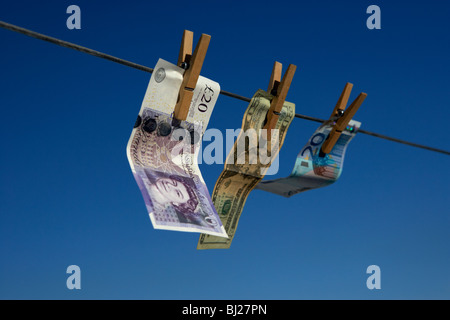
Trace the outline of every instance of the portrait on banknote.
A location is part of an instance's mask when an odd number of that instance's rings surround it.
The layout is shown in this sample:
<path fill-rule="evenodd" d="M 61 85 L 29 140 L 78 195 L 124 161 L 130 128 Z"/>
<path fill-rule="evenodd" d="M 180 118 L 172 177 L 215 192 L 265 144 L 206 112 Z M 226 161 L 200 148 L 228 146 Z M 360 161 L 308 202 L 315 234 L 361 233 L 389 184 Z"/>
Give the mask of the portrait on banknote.
<path fill-rule="evenodd" d="M 145 184 L 152 200 L 153 212 L 167 212 L 166 215 L 172 215 L 174 219 L 176 218 L 179 222 L 207 226 L 210 219 L 202 215 L 199 209 L 199 200 L 195 193 L 196 186 L 194 182 L 194 178 L 168 174 L 163 172 L 146 169 L 144 169 L 146 179 Z"/>

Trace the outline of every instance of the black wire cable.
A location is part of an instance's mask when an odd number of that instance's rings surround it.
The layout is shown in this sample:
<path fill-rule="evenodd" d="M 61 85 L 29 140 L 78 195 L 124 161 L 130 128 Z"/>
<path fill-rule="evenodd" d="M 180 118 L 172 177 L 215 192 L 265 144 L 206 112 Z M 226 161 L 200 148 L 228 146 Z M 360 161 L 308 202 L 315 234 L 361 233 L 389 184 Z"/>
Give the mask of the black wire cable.
<path fill-rule="evenodd" d="M 153 68 L 140 65 L 139 64 L 122 59 L 88 48 L 75 44 L 52 37 L 30 30 L 1 21 L 0 22 L 0 27 L 48 42 L 82 52 L 117 63 L 143 71 L 151 73 L 153 72 Z M 358 132 L 394 142 L 403 144 L 423 149 L 448 155 L 450 155 L 450 152 L 445 150 L 410 142 L 361 129 Z M 243 96 L 222 90 L 221 89 L 220 94 L 233 98 L 247 102 L 251 102 L 251 99 Z M 322 123 L 326 120 L 299 114 L 295 114 L 295 117 L 316 122 Z"/>
<path fill-rule="evenodd" d="M 1 21 L 0 22 L 0 26 L 6 29 L 20 33 L 32 37 L 49 42 L 54 44 L 72 49 L 79 51 L 124 65 L 143 71 L 152 73 L 154 69 L 125 60 L 91 49 L 62 40 L 42 34 L 20 27 Z"/>

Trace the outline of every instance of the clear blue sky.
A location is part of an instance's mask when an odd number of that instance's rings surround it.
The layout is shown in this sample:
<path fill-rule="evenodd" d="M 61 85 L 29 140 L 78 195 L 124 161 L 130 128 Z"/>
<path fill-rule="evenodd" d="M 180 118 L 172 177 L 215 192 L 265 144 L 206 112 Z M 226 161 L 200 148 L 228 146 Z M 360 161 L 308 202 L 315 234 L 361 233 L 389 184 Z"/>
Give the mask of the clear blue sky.
<path fill-rule="evenodd" d="M 151 74 L 1 29 L 0 34 L 1 179 L 0 186 L 0 299 L 450 299 L 450 208 L 448 200 L 450 173 L 448 156 L 359 134 L 349 145 L 341 178 L 332 186 L 300 194 L 288 199 L 256 190 L 250 194 L 239 223 L 238 231 L 229 250 L 196 250 L 198 234 L 154 230 L 127 160 L 125 149 Z M 347 81 L 354 84 L 351 101 L 362 91 L 369 95 L 355 117 L 364 129 L 449 150 L 448 120 L 450 116 L 450 35 L 449 30 L 450 4 L 445 1 L 269 1 L 140 1 L 112 2 L 88 1 L 0 1 L 0 19 L 151 67 L 161 58 L 176 63 L 183 29 L 194 31 L 195 42 L 202 32 L 212 36 L 202 74 L 220 83 L 222 89 L 249 97 L 259 88 L 266 89 L 274 61 L 298 66 L 287 100 L 294 102 L 298 113 L 327 119 Z M 295 118 L 280 154 L 279 178 L 290 174 L 297 154 L 319 124 Z M 222 131 L 239 128 L 247 103 L 221 95 L 208 126 Z M 73 3 L 81 7 L 81 30 L 66 29 L 66 8 Z M 66 289 L 66 267 L 75 264 L 81 268 L 81 290 Z M 381 290 L 370 290 L 366 286 L 366 267 L 377 264 L 381 269 Z M 368 30 L 366 8 L 373 3 L 381 8 L 381 30 Z M 211 192 L 224 165 L 201 165 L 202 174 Z"/>

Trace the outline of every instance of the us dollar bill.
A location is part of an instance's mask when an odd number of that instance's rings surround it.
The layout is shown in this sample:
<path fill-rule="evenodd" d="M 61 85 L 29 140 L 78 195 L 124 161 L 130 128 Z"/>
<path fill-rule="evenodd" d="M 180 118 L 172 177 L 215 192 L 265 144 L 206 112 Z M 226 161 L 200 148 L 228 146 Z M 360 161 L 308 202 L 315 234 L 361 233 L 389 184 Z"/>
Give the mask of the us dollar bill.
<path fill-rule="evenodd" d="M 173 112 L 177 99 L 184 70 L 161 59 L 160 59 L 151 78 L 142 105 L 127 146 L 127 155 L 133 174 L 142 194 L 151 221 L 155 229 L 160 229 L 204 233 L 222 237 L 228 237 L 211 200 L 210 194 L 199 169 L 197 159 L 201 138 L 210 117 L 220 89 L 218 84 L 204 77 L 197 84 L 187 120 L 183 121 L 174 121 Z"/>
<path fill-rule="evenodd" d="M 236 231 L 238 223 L 246 201 L 250 193 L 263 178 L 282 145 L 286 136 L 287 130 L 295 115 L 295 104 L 285 101 L 273 134 L 269 138 L 262 129 L 265 123 L 267 114 L 273 96 L 262 90 L 257 90 L 243 116 L 242 129 L 233 147 L 227 157 L 224 168 L 215 185 L 212 195 L 212 200 L 228 235 L 228 238 L 222 238 L 201 233 L 197 249 L 225 249 L 230 247 Z M 248 139 L 254 134 L 258 137 L 251 143 L 252 138 Z M 261 158 L 261 153 L 266 153 Z M 245 142 L 246 138 L 249 142 Z"/>
<path fill-rule="evenodd" d="M 259 183 L 256 188 L 262 190 L 280 195 L 286 197 L 290 197 L 296 194 L 309 190 L 327 186 L 335 182 L 339 178 L 342 173 L 345 153 L 350 142 L 354 137 L 360 127 L 361 123 L 357 121 L 351 120 L 346 128 L 342 133 L 332 150 L 329 154 L 322 154 L 320 151 L 322 146 L 333 127 L 333 121 L 326 121 L 318 128 L 299 153 L 296 160 L 292 173 L 287 177 L 273 180 L 264 180 Z"/>

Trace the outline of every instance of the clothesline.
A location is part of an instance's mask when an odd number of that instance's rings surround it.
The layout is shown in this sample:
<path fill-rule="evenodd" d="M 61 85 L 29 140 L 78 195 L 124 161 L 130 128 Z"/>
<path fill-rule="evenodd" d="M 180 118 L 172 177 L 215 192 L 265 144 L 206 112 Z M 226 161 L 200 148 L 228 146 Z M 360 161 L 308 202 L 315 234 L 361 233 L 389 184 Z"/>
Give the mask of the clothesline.
<path fill-rule="evenodd" d="M 126 60 L 104 53 L 85 47 L 49 36 L 27 29 L 1 21 L 0 22 L 0 27 L 16 32 L 64 47 L 76 50 L 82 52 L 117 63 L 149 73 L 153 73 L 153 68 L 148 67 Z M 394 142 L 443 154 L 450 155 L 450 151 L 445 150 L 432 147 L 411 142 L 362 129 L 357 132 L 364 134 L 387 140 Z M 240 95 L 223 90 L 221 90 L 220 94 L 233 98 L 247 102 L 251 102 L 251 99 Z M 326 120 L 317 118 L 300 114 L 295 114 L 295 117 L 311 121 L 322 123 Z"/>

